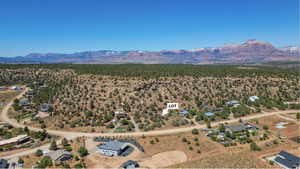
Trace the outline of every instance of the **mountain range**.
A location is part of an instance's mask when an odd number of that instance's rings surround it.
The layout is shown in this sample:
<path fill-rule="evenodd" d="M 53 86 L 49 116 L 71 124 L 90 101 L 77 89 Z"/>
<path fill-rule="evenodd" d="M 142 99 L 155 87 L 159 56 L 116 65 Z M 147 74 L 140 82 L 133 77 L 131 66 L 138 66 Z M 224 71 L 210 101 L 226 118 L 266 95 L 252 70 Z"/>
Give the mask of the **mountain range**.
<path fill-rule="evenodd" d="M 161 63 L 166 64 L 172 63 L 173 64 L 224 64 L 247 63 L 260 63 L 276 61 L 299 61 L 300 57 L 300 46 L 291 46 L 279 48 L 274 47 L 272 44 L 252 39 L 242 43 L 226 44 L 220 47 L 205 48 L 201 48 L 189 50 L 173 50 L 151 51 L 124 51 L 104 50 L 92 51 L 78 52 L 70 54 L 50 53 L 43 54 L 41 53 L 32 53 L 25 56 L 11 57 L 0 57 L 0 63 L 63 63 L 86 64 L 117 64 L 130 63 L 153 64 L 157 64 Z"/>

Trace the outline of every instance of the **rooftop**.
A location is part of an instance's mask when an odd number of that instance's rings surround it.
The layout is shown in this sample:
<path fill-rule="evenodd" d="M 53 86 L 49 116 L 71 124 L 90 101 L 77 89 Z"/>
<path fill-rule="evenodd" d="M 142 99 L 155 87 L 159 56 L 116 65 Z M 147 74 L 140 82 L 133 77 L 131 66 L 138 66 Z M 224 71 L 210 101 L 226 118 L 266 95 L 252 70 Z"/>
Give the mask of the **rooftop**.
<path fill-rule="evenodd" d="M 284 151 L 281 151 L 281 152 L 277 154 L 279 155 L 274 159 L 275 162 L 280 164 L 281 165 L 285 166 L 287 168 L 295 168 L 299 166 L 300 164 L 300 158 L 294 155 Z"/>
<path fill-rule="evenodd" d="M 71 155 L 71 153 L 67 151 L 63 150 L 56 150 L 58 151 L 53 151 L 48 153 L 48 157 L 49 155 L 51 159 L 55 161 L 56 160 L 63 155 Z"/>
<path fill-rule="evenodd" d="M 247 128 L 248 127 L 243 124 L 241 124 L 237 125 L 225 126 L 225 128 L 226 128 L 233 132 L 238 132 L 245 131 Z"/>
<path fill-rule="evenodd" d="M 21 139 L 28 137 L 27 135 L 19 135 L 19 136 L 4 140 L 0 141 L 0 145 L 3 145 L 12 143 L 16 142 Z"/>
<path fill-rule="evenodd" d="M 216 115 L 212 112 L 205 112 L 204 114 L 209 117 Z"/>
<path fill-rule="evenodd" d="M 109 141 L 104 144 L 100 145 L 99 148 L 102 149 L 117 151 L 118 151 L 125 148 L 127 145 L 126 143 L 121 142 L 117 140 L 112 140 L 114 141 Z"/>
<path fill-rule="evenodd" d="M 134 168 L 139 167 L 139 165 L 136 161 L 130 160 L 129 160 L 125 162 L 120 166 L 123 168 Z"/>

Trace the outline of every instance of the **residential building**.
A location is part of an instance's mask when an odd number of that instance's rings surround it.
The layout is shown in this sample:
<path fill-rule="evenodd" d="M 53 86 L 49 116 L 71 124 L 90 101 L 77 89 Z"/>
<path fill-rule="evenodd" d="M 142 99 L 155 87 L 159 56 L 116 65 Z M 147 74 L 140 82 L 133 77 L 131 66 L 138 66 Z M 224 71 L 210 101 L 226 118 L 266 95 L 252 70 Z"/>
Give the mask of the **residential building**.
<path fill-rule="evenodd" d="M 7 160 L 3 159 L 0 159 L 0 169 L 8 169 L 9 168 L 9 164 Z"/>
<path fill-rule="evenodd" d="M 23 98 L 19 100 L 19 106 L 29 106 L 29 102 L 28 99 L 24 98 Z"/>
<path fill-rule="evenodd" d="M 238 102 L 240 101 L 234 100 L 232 100 L 227 102 L 224 104 L 232 106 L 241 104 Z"/>
<path fill-rule="evenodd" d="M 112 140 L 114 141 L 109 141 L 103 144 L 98 146 L 99 150 L 100 153 L 106 156 L 112 157 L 113 156 L 119 156 L 122 152 L 127 151 L 125 150 L 129 147 L 127 143 L 124 143 L 117 140 Z"/>
<path fill-rule="evenodd" d="M 260 98 L 257 96 L 250 96 L 249 99 L 251 102 L 254 102 Z"/>
<path fill-rule="evenodd" d="M 128 116 L 128 114 L 122 109 L 117 110 L 115 113 L 114 112 L 116 118 L 118 119 L 123 118 L 129 117 Z"/>
<path fill-rule="evenodd" d="M 139 166 L 139 165 L 136 161 L 130 160 L 125 162 L 119 167 L 122 168 L 127 169 L 138 168 Z"/>
<path fill-rule="evenodd" d="M 235 125 L 225 126 L 225 131 L 228 131 L 232 133 L 242 132 L 247 131 L 247 126 L 246 126 L 243 124 L 238 124 L 240 125 Z"/>
<path fill-rule="evenodd" d="M 17 91 L 23 89 L 17 86 L 13 86 L 12 85 L 11 90 L 16 90 Z"/>
<path fill-rule="evenodd" d="M 30 90 L 26 92 L 26 95 L 31 96 L 33 96 L 35 94 L 34 90 Z"/>
<path fill-rule="evenodd" d="M 276 164 L 284 168 L 289 169 L 298 169 L 300 166 L 300 158 L 294 155 L 284 151 L 282 151 L 275 157 L 274 161 Z"/>
<path fill-rule="evenodd" d="M 205 112 L 204 115 L 208 117 L 212 117 L 216 115 L 212 112 Z"/>
<path fill-rule="evenodd" d="M 186 110 L 181 110 L 179 113 L 179 114 L 184 116 L 189 114 L 190 113 Z"/>
<path fill-rule="evenodd" d="M 22 144 L 28 142 L 31 138 L 29 136 L 25 135 L 19 135 L 19 136 L 12 138 L 0 141 L 0 146 L 11 144 L 16 144 L 14 145 Z"/>
<path fill-rule="evenodd" d="M 71 159 L 72 158 L 72 154 L 70 152 L 63 150 L 58 150 L 50 152 L 46 155 L 49 156 L 54 162 L 58 163 L 66 161 Z"/>
<path fill-rule="evenodd" d="M 40 111 L 43 112 L 49 112 L 51 109 L 52 108 L 50 104 L 44 103 L 40 106 Z"/>

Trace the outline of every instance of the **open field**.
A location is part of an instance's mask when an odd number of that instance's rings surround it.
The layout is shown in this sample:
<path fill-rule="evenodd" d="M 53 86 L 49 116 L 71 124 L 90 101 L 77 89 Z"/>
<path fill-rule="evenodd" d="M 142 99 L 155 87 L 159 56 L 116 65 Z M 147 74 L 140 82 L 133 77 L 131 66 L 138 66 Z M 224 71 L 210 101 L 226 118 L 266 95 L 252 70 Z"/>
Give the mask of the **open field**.
<path fill-rule="evenodd" d="M 287 120 L 277 116 L 269 116 L 271 117 L 267 117 L 259 119 L 258 120 L 259 124 L 258 125 L 262 127 L 265 125 L 270 127 L 269 128 L 269 129 L 274 135 L 279 136 L 285 136 L 289 138 L 290 139 L 299 136 L 299 128 L 300 126 L 294 122 Z M 281 123 L 279 122 L 287 123 L 284 125 L 283 126 L 287 128 L 276 128 L 276 124 Z"/>
<path fill-rule="evenodd" d="M 229 151 L 225 152 L 207 157 L 200 158 L 198 159 L 193 161 L 189 161 L 184 163 L 172 166 L 168 166 L 168 168 L 269 168 L 273 167 L 271 166 L 257 158 L 254 154 L 250 154 L 252 153 L 247 151 L 233 152 Z"/>
<path fill-rule="evenodd" d="M 1 91 L 0 92 L 0 112 L 5 104 L 6 105 L 9 101 L 20 93 L 20 91 L 15 91 L 8 89 L 9 90 Z"/>

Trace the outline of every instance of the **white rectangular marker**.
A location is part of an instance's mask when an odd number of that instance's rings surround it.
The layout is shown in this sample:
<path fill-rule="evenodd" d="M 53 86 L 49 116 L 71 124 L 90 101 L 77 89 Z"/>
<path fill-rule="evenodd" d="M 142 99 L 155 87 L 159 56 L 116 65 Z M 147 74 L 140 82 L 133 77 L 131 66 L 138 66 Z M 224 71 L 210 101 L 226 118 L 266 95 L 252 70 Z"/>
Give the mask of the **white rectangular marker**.
<path fill-rule="evenodd" d="M 178 103 L 167 103 L 167 109 L 178 109 L 179 105 L 178 107 Z"/>

